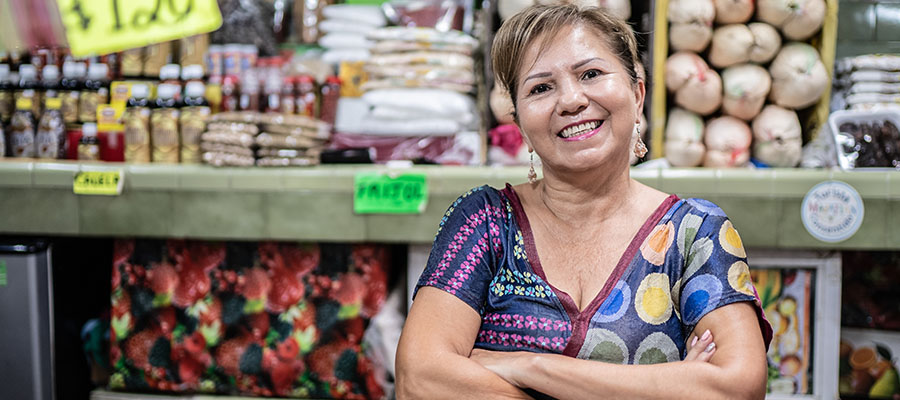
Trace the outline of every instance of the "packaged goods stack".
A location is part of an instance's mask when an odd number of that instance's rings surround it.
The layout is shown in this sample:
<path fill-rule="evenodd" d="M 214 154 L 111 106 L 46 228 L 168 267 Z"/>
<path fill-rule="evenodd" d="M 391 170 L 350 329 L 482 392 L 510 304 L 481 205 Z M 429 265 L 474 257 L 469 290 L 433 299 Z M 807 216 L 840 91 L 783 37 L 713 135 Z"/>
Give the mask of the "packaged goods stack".
<path fill-rule="evenodd" d="M 751 146 L 754 166 L 793 167 L 800 161 L 803 133 L 798 115 L 821 102 L 830 79 L 819 53 L 809 42 L 822 29 L 827 9 L 826 0 L 810 0 L 788 3 L 777 1 L 755 1 L 672 0 L 668 6 L 670 55 L 665 64 L 665 84 L 670 94 L 665 140 L 665 157 L 672 166 L 742 167 L 751 165 Z"/>
<path fill-rule="evenodd" d="M 214 115 L 207 127 L 207 131 L 201 135 L 201 143 L 202 159 L 204 163 L 215 166 L 253 166 L 255 162 L 253 147 L 255 143 L 255 137 L 259 132 L 258 128 L 253 120 L 248 121 L 245 116 L 250 114 L 228 112 Z"/>
<path fill-rule="evenodd" d="M 843 169 L 864 168 L 900 168 L 900 55 L 863 55 L 839 60 L 835 64 L 836 77 L 832 108 L 834 111 L 829 118 L 829 131 L 832 135 L 838 165 Z"/>
<path fill-rule="evenodd" d="M 322 55 L 322 60 L 334 66 L 346 61 L 351 62 L 368 60 L 373 43 L 366 36 L 374 30 L 385 26 L 387 22 L 379 6 L 340 4 L 323 7 L 323 14 L 325 19 L 318 24 L 318 29 L 322 34 L 317 43 L 326 50 Z"/>
<path fill-rule="evenodd" d="M 475 82 L 473 52 L 478 44 L 475 38 L 458 31 L 442 32 L 432 28 L 412 27 L 388 27 L 371 32 L 368 37 L 376 42 L 372 50 L 373 54 L 364 67 L 369 79 L 361 86 L 364 93 L 361 98 L 342 98 L 339 103 L 333 146 L 337 148 L 371 147 L 375 149 L 375 160 L 380 162 L 400 159 L 449 164 L 475 164 L 479 162 L 481 139 L 476 131 L 479 124 L 473 95 Z"/>
<path fill-rule="evenodd" d="M 318 165 L 321 151 L 325 143 L 330 137 L 331 129 L 330 125 L 313 118 L 297 115 L 289 115 L 268 114 L 260 116 L 262 131 L 256 138 L 258 148 L 256 152 L 257 158 L 256 165 L 265 167 Z"/>
<path fill-rule="evenodd" d="M 319 164 L 321 150 L 330 136 L 331 126 L 319 120 L 301 115 L 286 115 L 275 113 L 237 112 L 225 112 L 213 116 L 202 138 L 201 146 L 203 162 L 215 166 L 256 166 L 273 167 L 306 166 Z"/>
<path fill-rule="evenodd" d="M 848 109 L 857 110 L 900 109 L 900 55 L 878 54 L 871 54 L 838 60 L 835 65 L 835 93 L 832 99 L 832 110 Z"/>

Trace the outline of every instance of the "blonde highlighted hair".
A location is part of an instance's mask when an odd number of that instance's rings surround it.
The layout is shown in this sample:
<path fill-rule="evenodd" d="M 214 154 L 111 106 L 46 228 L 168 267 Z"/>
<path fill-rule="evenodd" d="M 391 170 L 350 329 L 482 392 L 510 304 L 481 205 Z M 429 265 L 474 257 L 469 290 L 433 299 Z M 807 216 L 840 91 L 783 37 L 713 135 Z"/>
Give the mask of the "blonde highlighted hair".
<path fill-rule="evenodd" d="M 547 45 L 562 28 L 580 24 L 590 28 L 603 36 L 612 53 L 618 57 L 634 85 L 643 77 L 643 70 L 638 54 L 636 38 L 631 28 L 626 22 L 599 8 L 581 8 L 573 4 L 562 5 L 535 5 L 527 8 L 505 21 L 496 34 L 491 49 L 491 60 L 493 69 L 499 83 L 508 90 L 515 109 L 519 80 L 518 73 L 526 52 L 537 38 L 543 37 L 541 48 Z"/>

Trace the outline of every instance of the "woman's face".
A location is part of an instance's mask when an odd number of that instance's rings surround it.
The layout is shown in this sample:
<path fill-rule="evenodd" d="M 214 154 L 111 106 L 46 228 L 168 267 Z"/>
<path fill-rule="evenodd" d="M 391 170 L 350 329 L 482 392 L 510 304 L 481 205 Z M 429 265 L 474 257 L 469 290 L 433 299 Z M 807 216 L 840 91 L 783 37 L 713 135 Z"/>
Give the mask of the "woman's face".
<path fill-rule="evenodd" d="M 643 82 L 632 85 L 628 72 L 597 31 L 580 24 L 562 29 L 540 53 L 540 46 L 544 37 L 537 37 L 525 54 L 523 64 L 520 68 L 517 101 L 518 122 L 528 144 L 537 152 L 545 166 L 562 171 L 584 171 L 604 165 L 627 167 L 634 128 L 640 117 L 644 93 Z"/>

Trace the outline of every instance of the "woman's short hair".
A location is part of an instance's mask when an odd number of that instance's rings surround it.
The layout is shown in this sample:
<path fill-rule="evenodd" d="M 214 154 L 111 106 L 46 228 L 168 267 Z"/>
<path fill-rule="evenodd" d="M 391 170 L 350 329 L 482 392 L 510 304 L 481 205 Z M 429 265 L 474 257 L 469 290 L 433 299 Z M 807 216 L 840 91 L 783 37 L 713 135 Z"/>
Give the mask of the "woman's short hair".
<path fill-rule="evenodd" d="M 516 102 L 518 79 L 517 75 L 525 54 L 536 38 L 543 36 L 542 48 L 546 46 L 561 29 L 580 24 L 593 29 L 604 36 L 609 48 L 619 59 L 629 76 L 632 83 L 637 83 L 639 76 L 642 80 L 640 60 L 638 55 L 636 39 L 631 27 L 624 21 L 599 8 L 581 8 L 573 3 L 563 5 L 535 5 L 527 8 L 505 21 L 496 34 L 491 49 L 492 66 L 499 83 L 508 89 L 515 108 Z"/>

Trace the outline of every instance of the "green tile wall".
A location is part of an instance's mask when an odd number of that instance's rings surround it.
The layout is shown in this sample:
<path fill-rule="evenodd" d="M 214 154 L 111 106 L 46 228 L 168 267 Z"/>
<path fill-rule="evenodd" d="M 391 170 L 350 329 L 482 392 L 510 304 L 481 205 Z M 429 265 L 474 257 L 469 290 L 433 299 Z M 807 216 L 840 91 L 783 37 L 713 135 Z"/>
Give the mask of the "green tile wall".
<path fill-rule="evenodd" d="M 839 6 L 838 32 L 836 53 L 837 58 L 874 53 L 900 53 L 900 0 L 841 0 Z"/>

